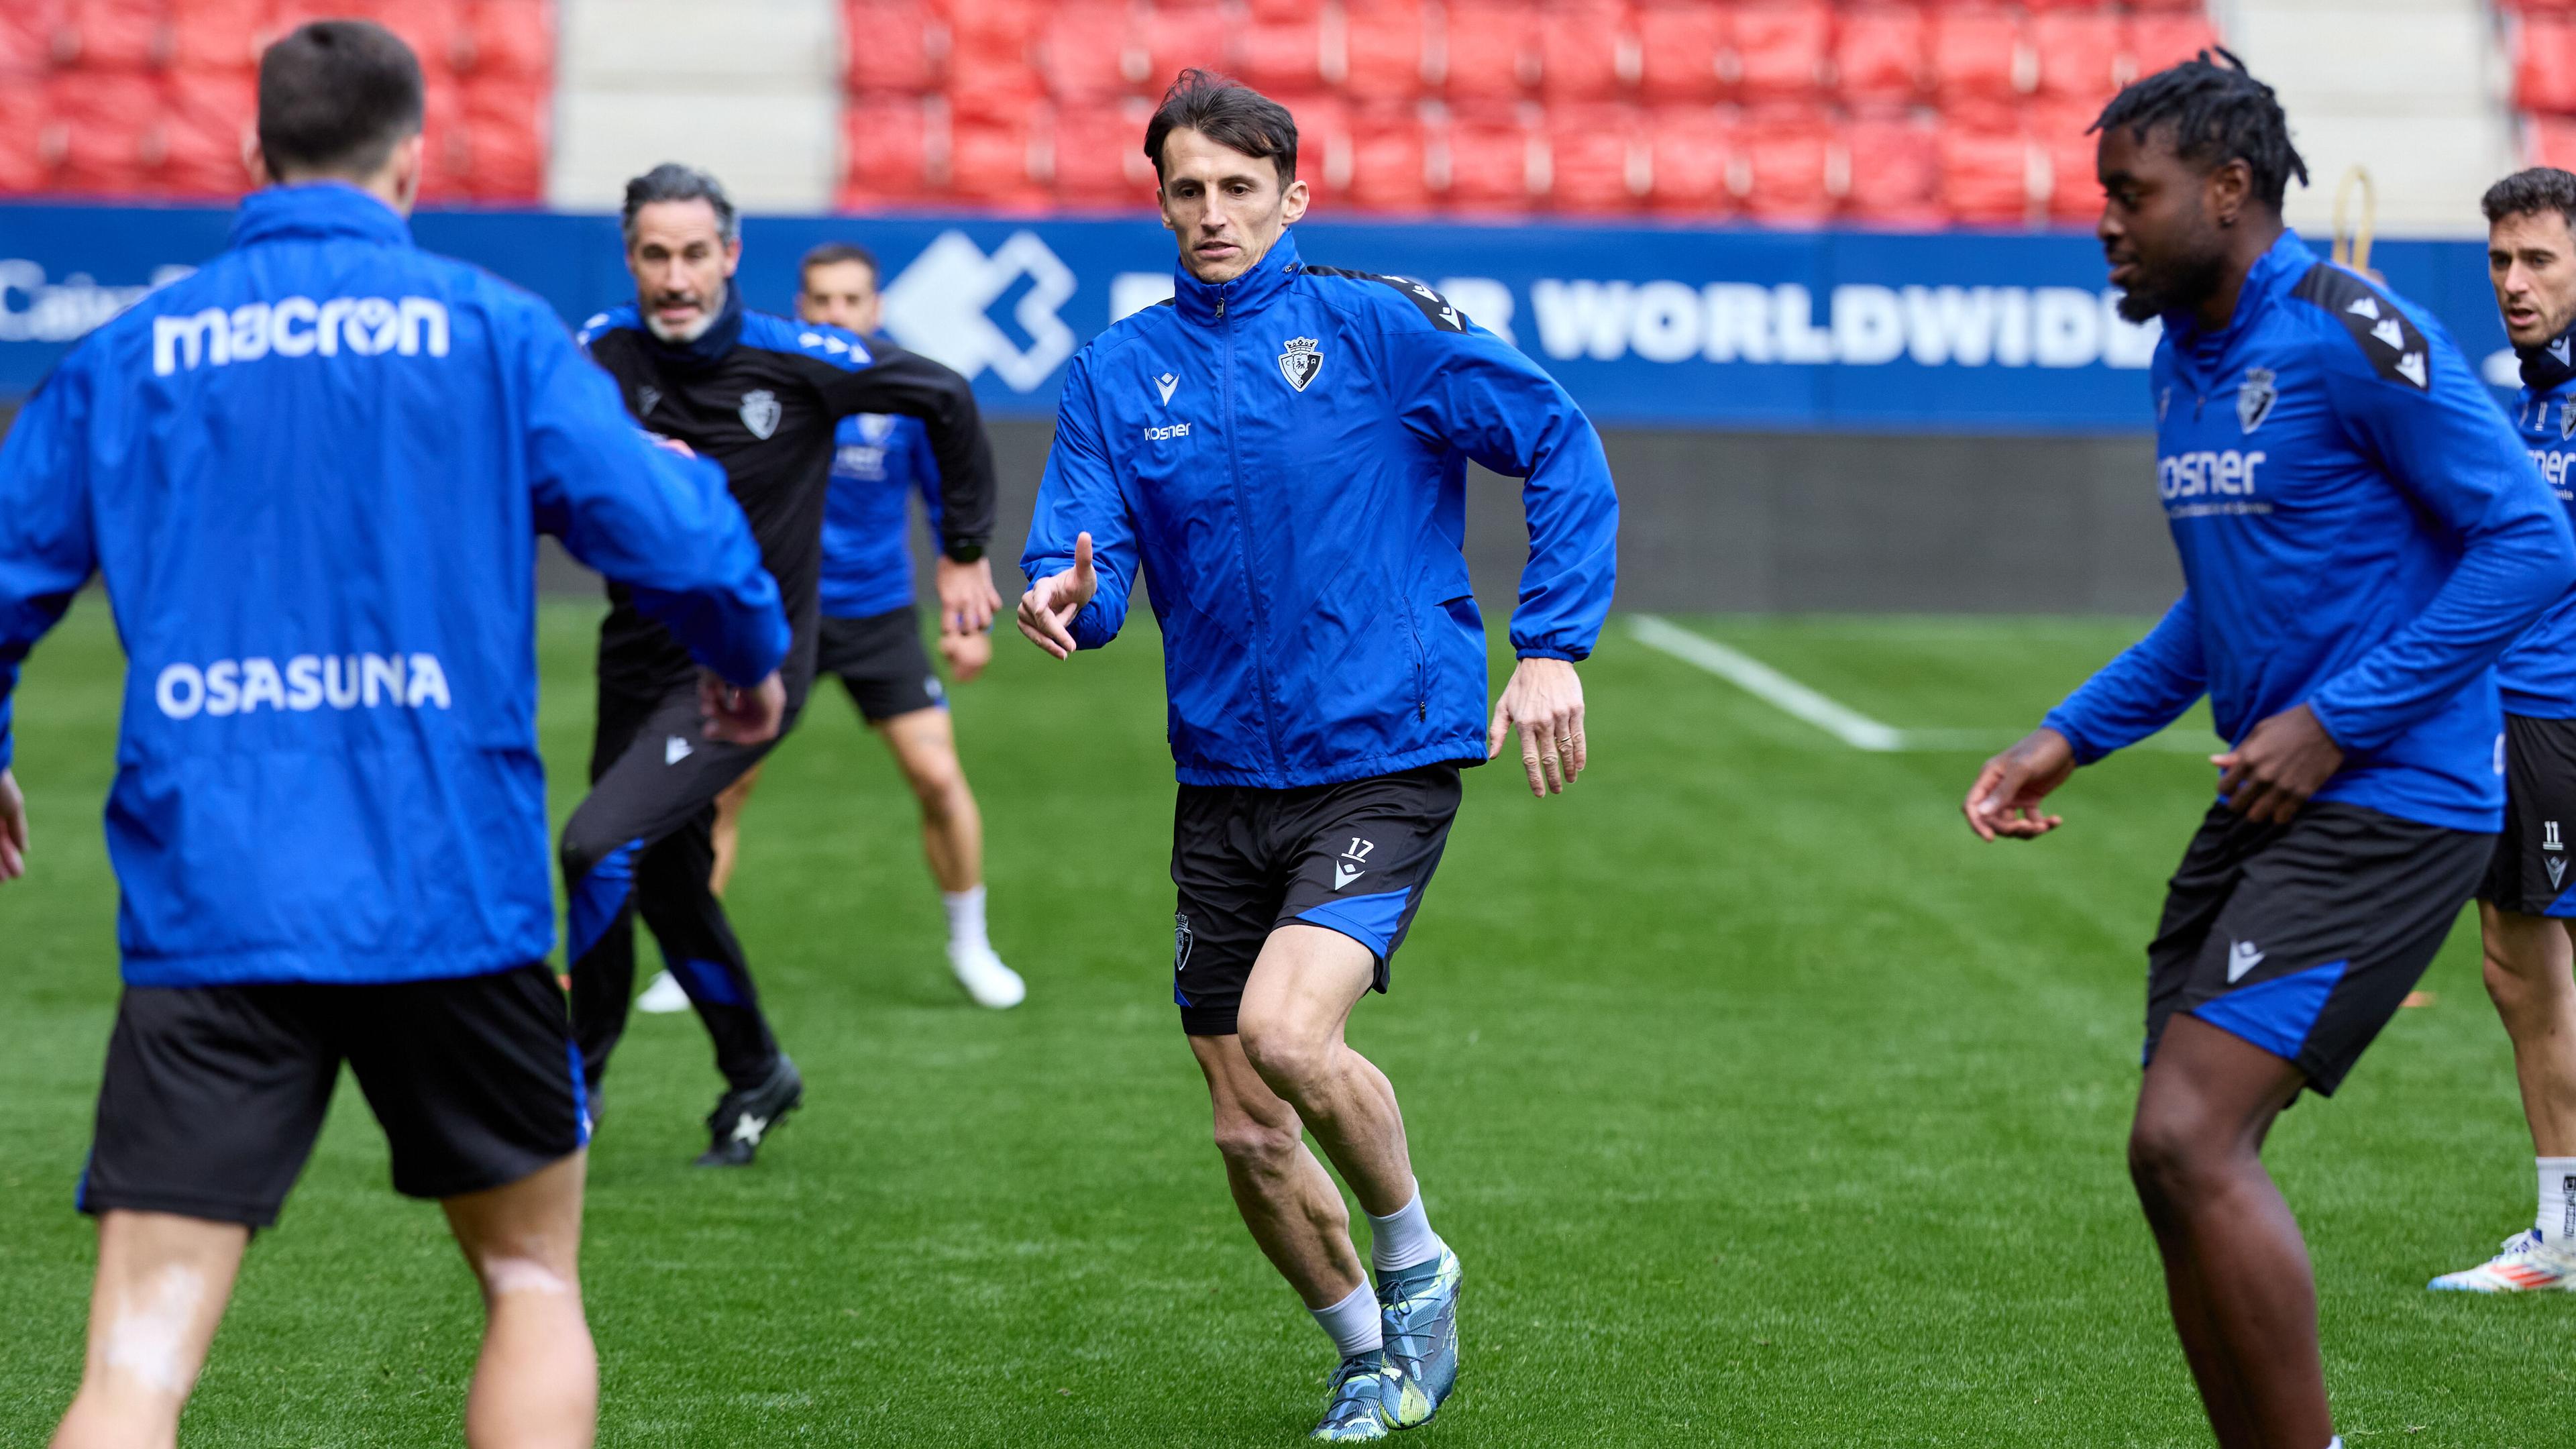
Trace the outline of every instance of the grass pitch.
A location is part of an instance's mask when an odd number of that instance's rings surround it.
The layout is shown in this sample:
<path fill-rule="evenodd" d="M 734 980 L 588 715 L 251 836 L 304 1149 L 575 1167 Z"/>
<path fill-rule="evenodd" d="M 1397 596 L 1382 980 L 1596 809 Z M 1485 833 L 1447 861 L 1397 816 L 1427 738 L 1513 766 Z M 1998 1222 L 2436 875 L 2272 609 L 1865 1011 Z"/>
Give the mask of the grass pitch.
<path fill-rule="evenodd" d="M 1976 754 L 1860 754 L 1613 628 L 1587 670 L 1594 766 L 1568 797 L 1535 803 L 1510 768 L 1480 770 L 1389 997 L 1362 1006 L 1353 1033 L 1401 1090 L 1433 1219 L 1467 1265 L 1462 1390 L 1416 1445 L 2204 1445 L 2119 1153 L 2135 1079 L 2145 934 L 2210 780 L 2190 754 L 2142 752 L 2084 772 L 2062 797 L 2069 829 L 2035 846 L 1979 846 L 1954 815 Z M 638 1018 L 612 1076 L 614 1114 L 593 1153 L 585 1272 L 603 1364 L 603 1444 L 1288 1445 L 1318 1412 L 1330 1350 L 1234 1220 L 1168 992 L 1170 778 L 1153 630 L 1144 621 L 1113 649 L 1060 666 L 1009 640 L 988 678 L 958 691 L 958 732 L 987 817 L 996 943 L 1033 986 L 1018 1012 L 978 1012 L 950 986 L 908 796 L 842 699 L 822 692 L 755 799 L 731 904 L 785 1041 L 809 1079 L 808 1105 L 747 1173 L 690 1170 L 718 1082 L 692 1017 Z M 2435 1297 L 2421 1286 L 2528 1222 L 2531 1171 L 2504 1037 L 2478 987 L 2473 927 L 2463 926 L 2426 982 L 2439 1004 L 2403 1014 L 2337 1100 L 2288 1113 L 2269 1152 L 2316 1253 L 2331 1381 L 2348 1443 L 2536 1449 L 2569 1442 L 2576 1299 Z M 0 1339 L 0 1444 L 40 1444 L 76 1384 L 93 1235 L 70 1207 L 116 992 L 112 888 L 96 818 L 111 769 L 121 665 L 103 605 L 91 597 L 32 659 L 20 698 L 20 774 L 33 806 L 35 874 L 0 894 L 0 1263 L 13 1292 Z M 479 1314 L 435 1208 L 390 1193 L 380 1137 L 350 1088 L 278 1229 L 257 1239 L 182 1437 L 196 1446 L 452 1444 Z M 1893 725 L 2013 733 L 2143 626 L 2098 621 L 1691 621 L 1687 622 Z M 559 815 L 580 793 L 593 607 L 554 603 L 543 612 L 544 726 Z"/>

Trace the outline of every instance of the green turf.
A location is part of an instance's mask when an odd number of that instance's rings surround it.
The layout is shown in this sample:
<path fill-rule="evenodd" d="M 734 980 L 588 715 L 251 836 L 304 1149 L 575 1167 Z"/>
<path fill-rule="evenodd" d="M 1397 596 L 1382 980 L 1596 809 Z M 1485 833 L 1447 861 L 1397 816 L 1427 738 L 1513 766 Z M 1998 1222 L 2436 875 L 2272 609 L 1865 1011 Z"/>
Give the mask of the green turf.
<path fill-rule="evenodd" d="M 2142 938 L 2209 780 L 2188 755 L 2142 754 L 2087 771 L 2063 796 L 2068 830 L 2035 846 L 1978 846 L 1954 815 L 1975 755 L 1862 755 L 1614 629 L 1587 670 L 1595 767 L 1570 796 L 1538 804 L 1503 770 L 1480 771 L 1389 998 L 1362 1007 L 1354 1035 L 1398 1083 L 1434 1221 L 1465 1257 L 1466 1374 L 1458 1399 L 1415 1445 L 2191 1445 L 2205 1443 L 2119 1157 L 2136 1068 Z M 749 817 L 735 916 L 810 1090 L 809 1107 L 746 1174 L 689 1170 L 716 1081 L 692 1018 L 640 1018 L 612 1078 L 616 1112 L 594 1153 L 586 1265 L 611 1445 L 1235 1445 L 1289 1443 L 1317 1412 L 1330 1351 L 1235 1223 L 1168 996 L 1170 784 L 1151 628 L 1063 666 L 1011 642 L 989 678 L 958 692 L 963 748 L 988 816 L 996 941 L 1034 988 L 1022 1011 L 978 1013 L 948 986 L 907 800 L 878 747 L 829 696 L 776 761 Z M 2508 1060 L 2462 931 L 2428 980 L 2440 1004 L 2402 1016 L 2338 1100 L 2289 1113 L 2269 1154 L 2314 1242 L 2338 1416 L 2352 1444 L 2538 1449 L 2569 1442 L 2576 1299 L 2437 1299 L 2422 1281 L 2473 1261 L 2526 1218 L 2532 1184 Z M 96 816 L 111 764 L 119 666 L 104 609 L 89 599 L 32 660 L 21 697 L 21 764 L 36 827 L 36 874 L 0 892 L 0 1266 L 15 1290 L 0 1338 L 0 1444 L 39 1443 L 76 1382 L 91 1236 L 68 1208 L 114 996 L 113 909 Z M 434 1208 L 394 1198 L 364 1104 L 347 1092 L 279 1229 L 258 1241 L 185 1430 L 192 1445 L 400 1445 L 454 1442 L 477 1309 Z M 1892 724 L 2013 731 L 2142 627 L 2134 622 L 1688 620 Z M 545 612 L 546 744 L 568 810 L 585 744 L 587 608 Z"/>

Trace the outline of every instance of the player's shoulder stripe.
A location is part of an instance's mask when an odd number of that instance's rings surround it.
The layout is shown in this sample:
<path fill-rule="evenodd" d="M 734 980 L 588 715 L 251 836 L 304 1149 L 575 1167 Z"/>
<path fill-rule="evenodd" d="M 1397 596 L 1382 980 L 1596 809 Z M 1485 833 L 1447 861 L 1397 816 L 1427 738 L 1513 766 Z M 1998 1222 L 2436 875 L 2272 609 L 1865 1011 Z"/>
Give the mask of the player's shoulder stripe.
<path fill-rule="evenodd" d="M 631 304 L 624 304 L 595 314 L 585 320 L 576 331 L 576 341 L 586 349 L 597 340 L 613 332 L 624 330 L 641 330 L 640 312 Z"/>
<path fill-rule="evenodd" d="M 770 351 L 799 353 L 853 372 L 869 366 L 874 360 L 861 339 L 846 330 L 821 324 L 810 324 L 746 308 L 741 336 L 741 344 Z"/>
<path fill-rule="evenodd" d="M 2429 342 L 2402 306 L 2359 274 L 2329 262 L 2317 262 L 2293 288 L 2291 296 L 2318 307 L 2336 319 L 2379 377 L 2429 392 L 2432 372 Z"/>
<path fill-rule="evenodd" d="M 1349 269 L 1302 263 L 1301 270 L 1305 275 L 1341 279 L 1388 288 L 1413 304 L 1435 330 L 1463 333 L 1468 329 L 1466 320 L 1456 307 L 1427 284 L 1409 279 Z"/>

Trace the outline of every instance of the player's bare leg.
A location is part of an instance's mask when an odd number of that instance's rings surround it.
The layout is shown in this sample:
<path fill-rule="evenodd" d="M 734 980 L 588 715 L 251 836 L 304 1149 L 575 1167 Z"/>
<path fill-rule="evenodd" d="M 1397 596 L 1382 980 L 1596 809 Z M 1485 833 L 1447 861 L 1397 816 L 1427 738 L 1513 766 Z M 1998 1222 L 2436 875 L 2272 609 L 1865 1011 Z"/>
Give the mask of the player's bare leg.
<path fill-rule="evenodd" d="M 756 765 L 719 795 L 717 802 L 717 817 L 713 829 L 714 866 L 710 878 L 710 890 L 719 897 L 725 894 L 737 862 L 740 816 L 755 789 L 765 762 Z"/>
<path fill-rule="evenodd" d="M 578 1264 L 587 1152 L 577 1152 L 527 1177 L 499 1188 L 446 1199 L 442 1204 L 459 1244 L 482 1287 L 488 1323 L 466 1405 L 465 1436 L 470 1449 L 587 1449 L 594 1442 L 598 1400 L 597 1359 L 583 1309 Z"/>
<path fill-rule="evenodd" d="M 2258 1156 L 2268 1128 L 2305 1080 L 2296 1065 L 2193 1017 L 2177 1015 L 2166 1029 L 2145 1075 L 2128 1149 L 2132 1175 L 2165 1264 L 2175 1323 L 2221 1449 L 2284 1449 L 2327 1445 L 2333 1436 L 2320 1355 L 2313 1274 L 2299 1227 Z"/>
<path fill-rule="evenodd" d="M 983 830 L 980 812 L 958 756 L 949 712 L 937 707 L 907 711 L 877 724 L 921 810 L 923 850 L 941 894 L 949 925 L 948 959 L 960 984 L 979 1005 L 1006 1009 L 1026 999 L 1024 980 L 1001 961 L 987 934 L 983 880 Z"/>
<path fill-rule="evenodd" d="M 1310 1310 L 1324 1309 L 1347 1298 L 1366 1283 L 1340 1191 L 1302 1139 L 1304 1125 L 1295 1108 L 1271 1089 L 1245 1056 L 1239 1036 L 1193 1036 L 1188 1039 L 1210 1088 L 1215 1140 L 1224 1162 L 1230 1193 L 1257 1244 Z"/>
<path fill-rule="evenodd" d="M 2538 1207 L 2532 1228 L 2514 1233 L 2491 1258 L 2477 1266 L 2435 1277 L 2428 1285 L 2435 1290 L 2491 1293 L 2562 1290 L 2576 1283 L 2576 976 L 2571 976 L 2570 923 L 2549 917 L 2502 910 L 2480 901 L 2485 986 L 2512 1043 L 2521 1098 L 2535 1150 Z"/>
<path fill-rule="evenodd" d="M 53 1449 L 163 1449 L 176 1443 L 178 1423 L 224 1311 L 250 1234 L 245 1226 L 161 1213 L 111 1210 L 99 1219 L 100 1249 L 81 1385 L 52 1441 Z"/>

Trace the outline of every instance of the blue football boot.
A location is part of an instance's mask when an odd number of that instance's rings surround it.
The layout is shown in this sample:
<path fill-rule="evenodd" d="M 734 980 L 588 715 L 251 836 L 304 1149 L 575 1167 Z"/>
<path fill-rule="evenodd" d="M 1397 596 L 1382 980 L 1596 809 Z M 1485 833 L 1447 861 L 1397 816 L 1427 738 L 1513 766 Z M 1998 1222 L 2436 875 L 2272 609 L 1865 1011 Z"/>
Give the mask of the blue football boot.
<path fill-rule="evenodd" d="M 1381 1409 L 1388 1382 L 1387 1367 L 1382 1351 L 1372 1350 L 1343 1359 L 1331 1377 L 1327 1410 L 1309 1438 L 1327 1442 L 1373 1442 L 1389 1437 L 1388 1422 Z"/>
<path fill-rule="evenodd" d="M 1394 1274 L 1381 1274 L 1377 1286 L 1384 1344 L 1390 1375 L 1383 1400 L 1390 1426 L 1405 1430 L 1428 1422 L 1455 1387 L 1459 1366 L 1456 1314 L 1463 1274 L 1457 1256 L 1444 1245 L 1437 1258 Z"/>

